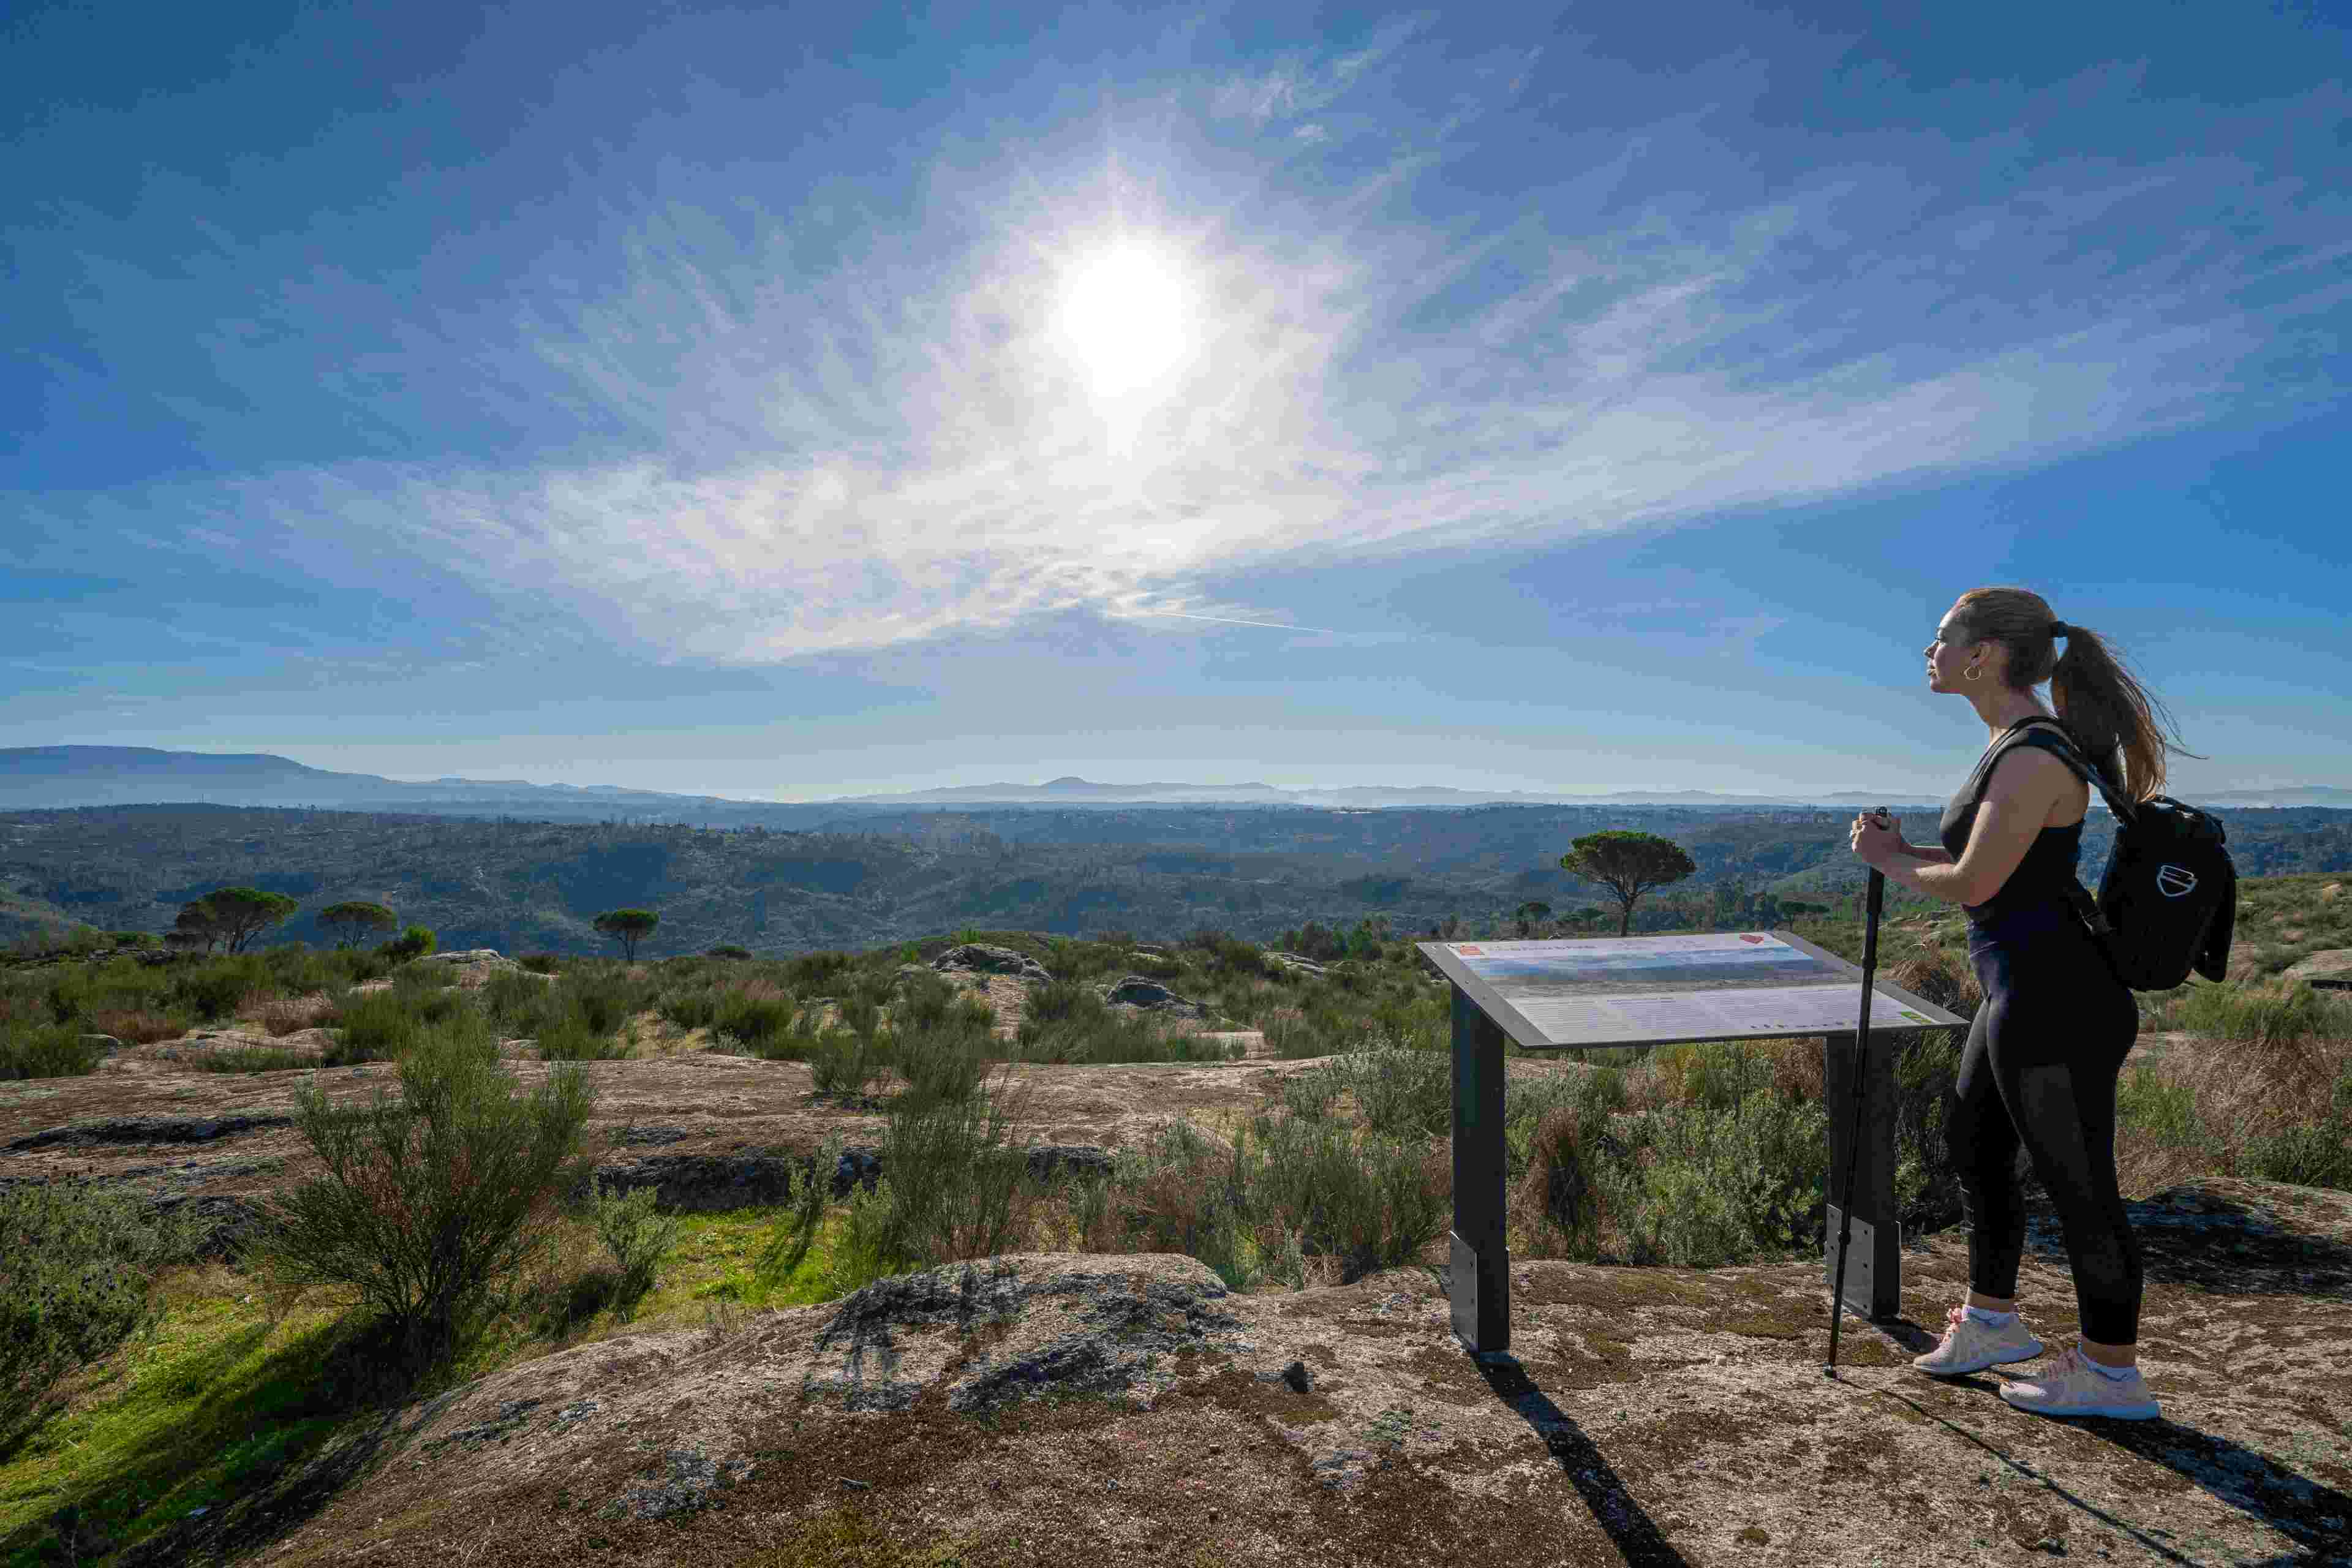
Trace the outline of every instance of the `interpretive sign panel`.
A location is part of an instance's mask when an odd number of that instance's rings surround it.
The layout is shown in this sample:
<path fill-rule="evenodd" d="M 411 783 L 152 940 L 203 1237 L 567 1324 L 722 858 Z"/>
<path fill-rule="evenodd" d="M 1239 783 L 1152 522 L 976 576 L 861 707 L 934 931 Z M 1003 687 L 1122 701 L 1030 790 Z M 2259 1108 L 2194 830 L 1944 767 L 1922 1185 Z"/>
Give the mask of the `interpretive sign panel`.
<path fill-rule="evenodd" d="M 1785 931 L 1621 938 L 1415 944 L 1453 984 L 1454 1216 L 1448 1282 L 1454 1331 L 1474 1352 L 1508 1349 L 1508 1255 L 1505 1238 L 1504 1045 L 1507 1038 L 1532 1050 L 1570 1050 L 1792 1036 L 1823 1036 L 1825 1100 L 1834 1108 L 1852 1107 L 1859 1081 L 1865 1131 L 1858 1146 L 1848 1147 L 1849 1115 L 1830 1117 L 1831 1190 L 1841 1190 L 1849 1167 L 1854 1173 L 1853 1258 L 1847 1272 L 1846 1301 L 1870 1318 L 1889 1316 L 1899 1305 L 1900 1232 L 1894 1198 L 1894 1036 L 1936 1027 L 1966 1027 L 1967 1021 L 1873 975 L 1870 1060 L 1855 1048 L 1862 1001 L 1859 968 Z M 1835 1276 L 1838 1215 L 1832 1212 L 1825 1271 Z"/>
<path fill-rule="evenodd" d="M 1463 986 L 1524 1048 L 1568 1048 L 1777 1037 L 1853 1030 L 1859 1016 L 1859 969 L 1785 931 L 1747 931 L 1627 938 L 1416 944 L 1454 983 Z M 1965 1023 L 1874 975 L 1872 1029 L 1902 1030 Z"/>

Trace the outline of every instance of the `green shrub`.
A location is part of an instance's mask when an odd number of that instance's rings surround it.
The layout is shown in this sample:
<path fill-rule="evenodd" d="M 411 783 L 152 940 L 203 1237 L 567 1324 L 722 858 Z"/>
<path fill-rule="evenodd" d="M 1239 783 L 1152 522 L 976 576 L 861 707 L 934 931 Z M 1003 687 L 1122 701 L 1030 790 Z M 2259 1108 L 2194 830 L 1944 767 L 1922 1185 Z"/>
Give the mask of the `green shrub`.
<path fill-rule="evenodd" d="M 488 1017 L 453 989 L 404 992 L 395 990 L 350 994 L 337 1000 L 341 1021 L 338 1039 L 325 1066 L 402 1058 L 424 1041 L 438 1036 L 495 1052 L 496 1034 Z"/>
<path fill-rule="evenodd" d="M 837 1097 L 859 1097 L 886 1070 L 882 1052 L 872 1038 L 833 1028 L 811 1037 L 787 1037 L 787 1040 L 807 1039 L 807 1060 L 811 1068 L 814 1092 Z"/>
<path fill-rule="evenodd" d="M 162 1012 L 169 1008 L 176 988 L 170 972 L 152 968 L 130 959 L 115 958 L 101 963 L 66 965 L 11 987 L 13 998 L 28 1005 L 7 1009 L 21 1017 L 37 1010 L 45 1013 L 48 1022 L 90 1026 L 98 1014 Z"/>
<path fill-rule="evenodd" d="M 890 1051 L 892 1062 L 917 1098 L 964 1099 L 974 1092 L 983 1073 L 985 1059 L 994 1045 L 992 1009 L 982 1000 L 964 995 L 948 982 L 929 976 L 911 977 L 893 1018 Z"/>
<path fill-rule="evenodd" d="M 257 954 L 270 988 L 286 994 L 298 995 L 330 990 L 348 983 L 349 966 L 335 960 L 334 954 L 314 952 L 299 942 L 266 950 Z"/>
<path fill-rule="evenodd" d="M 854 983 L 837 1001 L 836 1009 L 839 1026 L 865 1040 L 872 1041 L 877 1037 L 881 1021 L 881 1004 L 884 998 L 877 997 L 866 987 Z"/>
<path fill-rule="evenodd" d="M 396 963 L 432 953 L 436 948 L 436 935 L 431 929 L 419 924 L 406 926 L 400 936 L 379 945 L 375 952 Z"/>
<path fill-rule="evenodd" d="M 615 1034 L 595 1030 L 583 1010 L 572 1005 L 539 1023 L 533 1041 L 542 1060 L 592 1061 L 626 1059 L 634 1056 L 633 1048 L 622 1043 Z"/>
<path fill-rule="evenodd" d="M 676 1027 L 689 1030 L 712 1026 L 717 1019 L 721 994 L 707 984 L 691 988 L 666 992 L 656 1005 L 662 1018 Z"/>
<path fill-rule="evenodd" d="M 1060 976 L 1033 991 L 1012 1044 L 1011 1056 L 1024 1061 L 1104 1064 L 1224 1058 L 1223 1047 L 1195 1043 L 1189 1036 L 1172 1036 L 1152 1014 L 1107 1005 L 1092 984 L 1081 979 Z"/>
<path fill-rule="evenodd" d="M 1057 973 L 1053 979 L 1029 991 L 1024 1006 L 1024 1022 L 1044 1028 L 1052 1025 L 1093 1020 L 1106 1008 L 1096 988 L 1076 978 Z"/>
<path fill-rule="evenodd" d="M 1213 928 L 1198 928 L 1180 940 L 1175 948 L 1179 954 L 1204 963 L 1212 973 L 1221 971 L 1254 977 L 1265 973 L 1264 951 L 1257 944 Z"/>
<path fill-rule="evenodd" d="M 2352 1191 L 2352 1058 L 2347 1058 L 2338 1068 L 2325 1112 L 2314 1120 L 2250 1140 L 2240 1173 L 2254 1179 Z"/>
<path fill-rule="evenodd" d="M 173 1004 L 191 1010 L 201 1017 L 210 1021 L 232 1016 L 238 1004 L 251 993 L 277 990 L 265 961 L 257 953 L 220 958 L 182 972 L 174 979 Z"/>
<path fill-rule="evenodd" d="M 2352 1116 L 2325 1123 L 2295 1127 L 2251 1140 L 2240 1170 L 2252 1179 L 2342 1190 L 2352 1189 Z"/>
<path fill-rule="evenodd" d="M 751 950 L 736 944 L 722 943 L 708 949 L 706 956 L 714 959 L 732 961 L 743 961 L 751 959 L 753 955 Z"/>
<path fill-rule="evenodd" d="M 844 977 L 856 967 L 856 958 L 846 952 L 828 950 L 796 955 L 785 962 L 782 967 L 782 986 L 796 995 L 809 996 L 831 994 L 838 988 Z"/>
<path fill-rule="evenodd" d="M 1454 1106 L 1451 1052 L 1384 1046 L 1342 1057 L 1335 1064 L 1342 1082 L 1353 1094 L 1367 1128 L 1391 1138 L 1431 1138 L 1450 1135 Z"/>
<path fill-rule="evenodd" d="M 2194 1147 L 2205 1136 L 2193 1086 L 2170 1078 L 2147 1063 L 2136 1063 L 2129 1066 L 2117 1083 L 2116 1122 L 2119 1130 L 2137 1131 L 2169 1147 Z"/>
<path fill-rule="evenodd" d="M 1695 1102 L 1663 1108 L 1627 1121 L 1626 1159 L 1598 1173 L 1631 1263 L 1662 1262 L 1679 1267 L 1714 1267 L 1819 1244 L 1827 1171 L 1827 1115 L 1822 1107 L 1759 1090 L 1741 1107 L 1719 1109 Z"/>
<path fill-rule="evenodd" d="M 771 1289 L 782 1284 L 800 1267 L 814 1242 L 845 1143 L 840 1131 L 830 1132 L 810 1160 L 808 1168 L 790 1204 L 784 1218 L 753 1268 L 754 1278 L 762 1287 Z"/>
<path fill-rule="evenodd" d="M 580 1143 L 596 1093 L 578 1067 L 558 1066 L 528 1099 L 482 1043 L 436 1034 L 417 1043 L 401 1060 L 397 1100 L 378 1089 L 366 1107 L 337 1108 L 313 1082 L 298 1090 L 297 1127 L 325 1168 L 323 1174 L 276 1195 L 256 1251 L 267 1271 L 285 1283 L 349 1285 L 413 1356 L 426 1357 L 453 1344 L 488 1294 L 543 1247 L 558 1195 L 586 1181 Z"/>
<path fill-rule="evenodd" d="M 2270 1048 L 2331 1033 L 2341 1034 L 2352 1028 L 2352 1009 L 2310 985 L 2258 988 L 2237 984 L 2191 984 L 2179 1003 L 2179 1028 L 2233 1039 L 2252 1040 Z"/>
<path fill-rule="evenodd" d="M 1895 1183 L 1898 1216 L 1906 1232 L 1923 1233 L 1939 1229 L 1962 1218 L 1961 1184 L 1952 1162 L 1945 1127 L 1957 1094 L 1957 1076 L 1967 1033 L 1960 1029 L 1937 1029 L 1902 1037 L 1895 1058 Z"/>
<path fill-rule="evenodd" d="M 656 1192 L 651 1187 L 639 1188 L 624 1195 L 599 1185 L 591 1215 L 600 1239 L 614 1258 L 621 1273 L 621 1300 L 632 1305 L 653 1289 L 662 1266 L 676 1245 L 682 1229 L 681 1221 L 656 1213 Z"/>
<path fill-rule="evenodd" d="M 651 1007 L 658 993 L 659 983 L 647 977 L 634 976 L 619 966 L 605 966 L 594 971 L 576 973 L 561 985 L 565 1003 L 578 1011 L 592 1030 L 600 1035 L 614 1035 L 632 1018 Z"/>
<path fill-rule="evenodd" d="M 982 1047 L 992 1041 L 993 1011 L 985 1000 L 971 995 L 940 976 L 927 973 L 908 976 L 891 1017 L 893 1033 L 903 1037 L 919 1034 L 949 1035 Z"/>
<path fill-rule="evenodd" d="M 1234 1206 L 1263 1233 L 1296 1238 L 1305 1254 L 1330 1256 L 1339 1266 L 1341 1283 L 1350 1283 L 1369 1273 L 1412 1261 L 1428 1244 L 1444 1233 L 1452 1218 L 1451 1171 L 1435 1146 L 1422 1138 L 1395 1138 L 1328 1121 L 1318 1122 L 1259 1110 L 1254 1113 L 1235 1143 L 1236 1191 L 1248 1195 Z"/>
<path fill-rule="evenodd" d="M 481 1008 L 499 1029 L 509 1036 L 534 1034 L 541 1020 L 556 1016 L 562 1009 L 556 994 L 562 988 L 525 973 L 501 971 L 494 974 L 474 993 L 474 1005 Z"/>
<path fill-rule="evenodd" d="M 67 1025 L 0 1025 L 0 1079 L 48 1079 L 84 1076 L 93 1072 L 106 1055 L 106 1047 L 86 1037 L 78 1026 Z"/>
<path fill-rule="evenodd" d="M 797 1010 L 792 998 L 762 992 L 731 990 L 717 994 L 712 999 L 708 1023 L 715 1031 L 733 1037 L 757 1054 L 765 1055 L 768 1045 L 794 1032 Z"/>
<path fill-rule="evenodd" d="M 559 972 L 561 962 L 556 954 L 546 952 L 537 952 L 521 955 L 517 961 L 522 968 L 536 973 L 552 974 Z"/>
<path fill-rule="evenodd" d="M 1001 1251 L 1017 1226 L 1020 1194 L 1028 1184 L 1026 1151 L 1004 1142 L 1018 1116 L 992 1094 L 982 1091 L 960 1100 L 903 1100 L 892 1107 L 879 1155 L 882 1172 L 873 1193 L 854 1192 L 836 1253 L 835 1285 L 852 1290 L 888 1274 L 954 1261 L 991 1257 Z"/>
<path fill-rule="evenodd" d="M 1346 1086 L 1334 1064 L 1328 1064 L 1278 1079 L 1278 1096 L 1286 1110 L 1293 1115 L 1312 1120 L 1330 1117 Z"/>
<path fill-rule="evenodd" d="M 890 1047 L 892 1064 L 908 1083 L 908 1097 L 917 1100 L 938 1099 L 962 1100 L 973 1095 L 986 1069 L 982 1051 L 968 1038 L 946 1032 L 895 1037 Z"/>
<path fill-rule="evenodd" d="M 57 1385 L 67 1373 L 106 1356 L 160 1319 L 163 1307 L 156 1289 L 157 1269 L 191 1258 L 203 1227 L 191 1205 L 159 1216 L 137 1194 L 76 1180 L 26 1182 L 0 1192 L 0 1447 L 16 1442 L 54 1411 Z"/>

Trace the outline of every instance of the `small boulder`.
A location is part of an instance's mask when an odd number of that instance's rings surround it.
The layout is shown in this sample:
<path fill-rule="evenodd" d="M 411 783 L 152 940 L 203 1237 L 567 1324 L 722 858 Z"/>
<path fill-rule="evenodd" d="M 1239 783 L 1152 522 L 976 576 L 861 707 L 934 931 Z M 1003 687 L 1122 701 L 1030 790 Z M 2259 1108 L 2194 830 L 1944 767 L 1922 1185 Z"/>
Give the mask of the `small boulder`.
<path fill-rule="evenodd" d="M 1186 1352 L 1232 1352 L 1254 1348 L 1223 1280 L 1200 1260 L 1173 1253 L 1120 1256 L 1021 1253 L 886 1278 L 844 1299 L 816 1337 L 802 1384 L 802 1396 L 835 1396 L 852 1410 L 907 1410 L 931 1385 L 945 1383 L 950 1410 L 974 1415 L 1050 1390 L 1104 1398 L 1129 1407 L 1148 1403 L 1172 1383 L 1175 1358 Z M 990 1329 L 978 1353 L 951 1356 L 964 1335 Z M 913 1331 L 929 1324 L 950 1326 L 954 1334 L 920 1336 Z"/>
<path fill-rule="evenodd" d="M 495 965 L 520 968 L 520 964 L 493 949 L 479 949 L 440 952 L 420 956 L 416 963 L 464 965 L 487 963 Z"/>
<path fill-rule="evenodd" d="M 1025 983 L 1042 984 L 1051 982 L 1052 974 L 1034 960 L 1007 948 L 987 944 L 966 943 L 949 949 L 931 963 L 931 970 L 942 973 L 996 973 L 1013 976 Z"/>
<path fill-rule="evenodd" d="M 2315 951 L 2284 972 L 2282 978 L 2290 983 L 2298 981 L 2326 989 L 2340 988 L 2342 983 L 2352 982 L 2352 948 Z"/>
<path fill-rule="evenodd" d="M 1105 991 L 1102 999 L 1109 1005 L 1129 1007 L 1170 1016 L 1200 1019 L 1211 1016 L 1210 1010 L 1202 1005 L 1181 997 L 1157 981 L 1145 976 L 1129 974 Z"/>
<path fill-rule="evenodd" d="M 1265 960 L 1281 970 L 1319 977 L 1327 973 L 1325 966 L 1318 962 L 1300 954 L 1277 951 L 1268 951 L 1264 954 Z"/>
<path fill-rule="evenodd" d="M 116 1037 L 102 1034 L 86 1034 L 80 1037 L 81 1045 L 100 1049 L 105 1054 L 110 1056 L 124 1049 L 123 1043 Z"/>

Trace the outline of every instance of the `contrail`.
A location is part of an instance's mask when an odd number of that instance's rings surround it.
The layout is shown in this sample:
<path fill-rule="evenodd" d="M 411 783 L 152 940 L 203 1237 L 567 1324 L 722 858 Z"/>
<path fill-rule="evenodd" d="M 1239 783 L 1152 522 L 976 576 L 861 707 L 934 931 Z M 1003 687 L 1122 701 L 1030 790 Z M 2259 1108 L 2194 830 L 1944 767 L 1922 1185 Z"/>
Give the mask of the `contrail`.
<path fill-rule="evenodd" d="M 1229 624 L 1245 625 L 1280 629 L 1305 630 L 1337 635 L 1347 635 L 1333 628 L 1318 628 L 1288 624 L 1203 616 L 1179 612 L 1140 612 L 1136 615 L 1121 618 L 1142 618 L 1148 616 L 1171 616 Z"/>

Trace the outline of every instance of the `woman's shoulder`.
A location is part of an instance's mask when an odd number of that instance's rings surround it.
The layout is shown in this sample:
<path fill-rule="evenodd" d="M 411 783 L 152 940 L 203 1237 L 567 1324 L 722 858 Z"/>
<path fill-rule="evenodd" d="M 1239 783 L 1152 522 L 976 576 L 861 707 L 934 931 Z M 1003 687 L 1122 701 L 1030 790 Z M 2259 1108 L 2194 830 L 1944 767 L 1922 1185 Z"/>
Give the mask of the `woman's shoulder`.
<path fill-rule="evenodd" d="M 2074 763 L 2049 748 L 2020 738 L 2003 746 L 1993 761 L 1983 794 L 1987 799 L 1996 797 L 2022 805 L 2047 808 L 2064 803 L 2074 791 L 2088 789 L 2088 782 Z"/>

